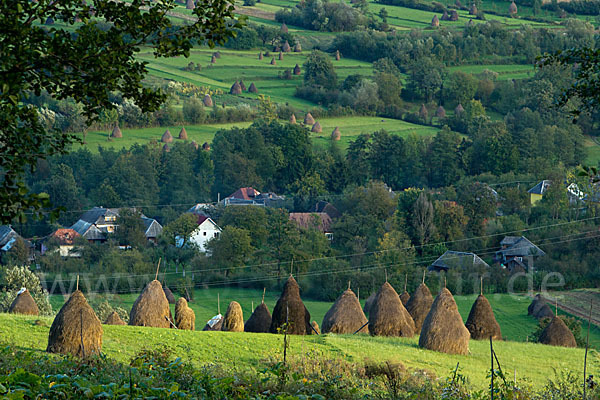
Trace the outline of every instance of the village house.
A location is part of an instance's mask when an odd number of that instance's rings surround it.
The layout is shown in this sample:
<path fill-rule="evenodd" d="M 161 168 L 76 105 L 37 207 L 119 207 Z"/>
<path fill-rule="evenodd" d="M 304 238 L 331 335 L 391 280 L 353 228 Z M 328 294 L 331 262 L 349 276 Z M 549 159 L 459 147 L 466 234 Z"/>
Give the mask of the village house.
<path fill-rule="evenodd" d="M 30 261 L 32 258 L 33 250 L 31 242 L 28 241 L 23 238 L 9 225 L 0 225 L 0 254 L 10 251 L 19 239 L 23 240 L 30 253 Z"/>
<path fill-rule="evenodd" d="M 289 219 L 297 224 L 299 228 L 306 229 L 315 229 L 323 233 L 329 240 L 333 239 L 332 223 L 332 219 L 327 213 L 323 212 L 314 212 L 310 213 L 289 213 Z"/>
<path fill-rule="evenodd" d="M 451 269 L 467 270 L 480 269 L 483 267 L 489 268 L 489 265 L 477 255 L 470 252 L 447 251 L 431 264 L 428 268 L 429 271 L 441 272 L 442 271 L 447 272 Z"/>
<path fill-rule="evenodd" d="M 550 180 L 543 180 L 527 191 L 530 196 L 530 204 L 534 205 L 541 200 L 545 194 L 552 183 Z M 586 199 L 586 195 L 580 189 L 576 183 L 572 183 L 568 184 L 565 182 L 567 193 L 569 199 L 569 203 L 572 205 L 576 204 L 581 201 Z"/>
<path fill-rule="evenodd" d="M 73 229 L 61 228 L 56 231 L 50 236 L 49 240 L 54 241 L 58 244 L 58 248 L 56 250 L 60 256 L 65 257 L 79 257 L 82 255 L 75 248 L 74 244 L 77 239 L 82 236 Z M 46 253 L 44 244 L 42 244 L 41 252 L 42 254 Z"/>
<path fill-rule="evenodd" d="M 207 252 L 207 244 L 211 239 L 219 237 L 222 230 L 211 218 L 203 215 L 199 215 L 197 220 L 198 226 L 190 235 L 187 241 L 188 244 L 194 245 L 202 252 Z M 177 247 L 183 247 L 186 243 L 184 237 L 176 236 L 175 241 Z"/>
<path fill-rule="evenodd" d="M 261 206 L 276 207 L 281 206 L 285 200 L 285 197 L 276 194 L 271 192 L 262 193 L 251 187 L 245 187 L 237 190 L 229 196 L 222 200 L 225 206 L 234 205 L 248 205 Z"/>
<path fill-rule="evenodd" d="M 546 255 L 546 253 L 533 243 L 523 236 L 506 236 L 500 243 L 501 248 L 496 252 L 494 261 L 500 264 L 502 267 L 507 268 L 511 271 L 518 269 L 528 270 L 529 266 L 533 268 L 533 264 L 537 259 Z"/>

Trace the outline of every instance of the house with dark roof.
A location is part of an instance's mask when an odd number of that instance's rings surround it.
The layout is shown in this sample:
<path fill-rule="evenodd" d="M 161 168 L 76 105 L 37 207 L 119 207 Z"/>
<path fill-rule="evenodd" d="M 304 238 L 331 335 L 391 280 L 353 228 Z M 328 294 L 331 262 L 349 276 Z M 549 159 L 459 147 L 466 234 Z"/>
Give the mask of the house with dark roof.
<path fill-rule="evenodd" d="M 115 232 L 118 227 L 117 223 L 117 219 L 119 215 L 119 209 L 115 208 L 94 207 L 82 214 L 80 219 L 70 227 L 89 242 L 102 242 L 106 241 L 109 235 Z M 142 214 L 141 216 L 145 229 L 145 235 L 148 240 L 156 243 L 158 237 L 162 232 L 162 226 L 156 220 L 147 217 Z"/>
<path fill-rule="evenodd" d="M 318 213 L 313 212 L 313 213 L 289 213 L 289 219 L 297 224 L 299 228 L 306 229 L 314 229 L 319 231 L 323 233 L 329 240 L 333 239 L 332 223 L 332 219 L 327 213 L 323 212 Z"/>
<path fill-rule="evenodd" d="M 500 249 L 495 254 L 494 261 L 498 263 L 502 266 L 512 271 L 516 269 L 521 269 L 526 270 L 530 267 L 532 267 L 535 260 L 546 255 L 546 253 L 533 243 L 523 236 L 506 236 L 500 243 Z"/>
<path fill-rule="evenodd" d="M 530 204 L 533 205 L 539 201 L 543 198 L 543 196 L 549 187 L 552 181 L 548 180 L 542 180 L 542 181 L 535 185 L 535 186 L 528 190 L 528 192 L 530 196 Z"/>
<path fill-rule="evenodd" d="M 204 215 L 199 215 L 197 220 L 198 226 L 190 235 L 186 243 L 185 238 L 178 236 L 175 237 L 175 241 L 176 247 L 182 247 L 189 244 L 196 246 L 199 251 L 204 252 L 208 252 L 207 243 L 211 240 L 219 237 L 222 230 L 211 218 Z"/>
<path fill-rule="evenodd" d="M 0 252 L 7 252 L 11 250 L 15 243 L 19 238 L 24 239 L 9 225 L 0 225 Z"/>
<path fill-rule="evenodd" d="M 251 187 L 245 187 L 239 189 L 223 200 L 223 204 L 226 206 L 231 205 L 244 205 L 267 206 L 281 206 L 286 197 L 284 197 L 271 192 L 262 193 Z"/>
<path fill-rule="evenodd" d="M 446 272 L 452 269 L 468 270 L 479 269 L 483 267 L 489 268 L 488 264 L 475 254 L 470 252 L 447 251 L 431 264 L 428 268 L 429 271 L 441 272 L 442 271 Z"/>

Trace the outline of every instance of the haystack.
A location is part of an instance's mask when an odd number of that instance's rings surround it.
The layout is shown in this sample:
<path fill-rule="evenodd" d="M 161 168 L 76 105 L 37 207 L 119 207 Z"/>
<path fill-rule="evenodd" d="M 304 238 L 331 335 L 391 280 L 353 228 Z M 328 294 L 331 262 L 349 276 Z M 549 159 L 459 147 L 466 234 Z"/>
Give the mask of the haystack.
<path fill-rule="evenodd" d="M 509 13 L 514 16 L 515 15 L 517 14 L 517 6 L 514 1 L 512 1 L 509 7 Z"/>
<path fill-rule="evenodd" d="M 170 129 L 166 129 L 161 138 L 161 142 L 165 143 L 169 143 L 173 142 L 173 138 L 169 130 Z"/>
<path fill-rule="evenodd" d="M 316 321 L 312 321 L 311 324 L 312 330 L 311 334 L 315 334 L 320 335 L 321 333 L 318 323 Z"/>
<path fill-rule="evenodd" d="M 288 321 L 287 333 L 292 334 L 303 335 L 310 334 L 312 330 L 310 326 L 310 314 L 304 305 L 301 299 L 298 284 L 294 278 L 290 276 L 284 286 L 282 293 L 275 306 L 272 316 L 272 321 L 270 329 L 270 333 L 283 333 L 284 326 Z"/>
<path fill-rule="evenodd" d="M 423 104 L 422 104 L 419 110 L 419 117 L 424 120 L 427 120 L 428 118 L 428 111 L 425 105 Z"/>
<path fill-rule="evenodd" d="M 301 74 L 301 70 L 298 64 L 296 64 L 293 70 L 293 74 L 295 75 L 299 75 Z"/>
<path fill-rule="evenodd" d="M 402 304 L 398 294 L 387 281 L 381 287 L 370 310 L 368 329 L 370 334 L 374 336 L 393 336 L 412 337 L 415 333 L 415 325 L 410 315 Z"/>
<path fill-rule="evenodd" d="M 370 315 L 370 310 L 375 301 L 377 294 L 378 293 L 372 293 L 367 299 L 363 308 L 363 313 L 364 311 L 365 315 Z"/>
<path fill-rule="evenodd" d="M 186 3 L 186 9 L 191 10 L 192 10 L 196 7 L 195 6 L 194 0 L 187 0 Z"/>
<path fill-rule="evenodd" d="M 203 142 L 202 149 L 205 151 L 210 151 L 211 147 L 209 143 L 207 142 L 205 142 L 204 144 Z"/>
<path fill-rule="evenodd" d="M 21 290 L 11 304 L 8 311 L 10 313 L 29 315 L 39 315 L 39 311 L 38 307 L 30 293 L 27 289 Z"/>
<path fill-rule="evenodd" d="M 175 308 L 175 324 L 178 329 L 185 330 L 195 330 L 195 314 L 193 310 L 188 306 L 188 301 L 184 298 L 178 298 Z"/>
<path fill-rule="evenodd" d="M 310 112 L 305 115 L 304 122 L 305 125 L 312 125 L 316 122 L 315 121 L 313 117 Z"/>
<path fill-rule="evenodd" d="M 431 27 L 439 27 L 440 24 L 439 19 L 437 15 L 434 15 L 431 22 Z"/>
<path fill-rule="evenodd" d="M 279 60 L 283 60 L 284 59 L 283 54 L 284 53 L 280 51 L 279 54 L 278 58 Z"/>
<path fill-rule="evenodd" d="M 544 303 L 543 303 L 534 316 L 538 319 L 549 318 L 553 318 L 554 314 L 552 310 L 548 304 Z"/>
<path fill-rule="evenodd" d="M 577 343 L 573 334 L 559 316 L 554 316 L 551 321 L 542 332 L 539 339 L 539 342 L 548 345 L 566 347 L 577 347 Z"/>
<path fill-rule="evenodd" d="M 284 23 L 283 22 L 280 28 L 280 33 L 284 33 L 284 34 L 288 33 L 288 28 L 286 24 Z"/>
<path fill-rule="evenodd" d="M 501 330 L 499 325 L 495 318 L 492 308 L 488 300 L 483 295 L 479 295 L 472 307 L 465 325 L 469 331 L 472 339 L 478 340 L 487 339 L 490 337 L 495 340 L 502 340 Z"/>
<path fill-rule="evenodd" d="M 129 325 L 134 326 L 140 326 L 166 328 L 170 328 L 172 319 L 168 301 L 162 288 L 161 283 L 157 280 L 152 280 L 144 289 L 134 303 L 131 310 L 130 315 Z"/>
<path fill-rule="evenodd" d="M 400 295 L 400 299 L 403 305 L 406 307 L 410 299 L 410 295 L 406 290 Z"/>
<path fill-rule="evenodd" d="M 435 299 L 431 308 L 423 324 L 419 341 L 419 346 L 432 350 L 452 354 L 467 354 L 470 336 L 470 332 L 465 326 L 459 313 L 454 299 L 450 291 L 445 287 Z"/>
<path fill-rule="evenodd" d="M 341 140 L 341 132 L 339 128 L 339 127 L 336 126 L 334 130 L 332 132 L 331 139 L 335 141 L 337 141 Z"/>
<path fill-rule="evenodd" d="M 56 315 L 49 332 L 48 343 L 46 351 L 52 353 L 70 354 L 75 356 L 82 357 L 101 353 L 103 329 L 100 321 L 89 304 L 81 291 L 76 290 Z"/>
<path fill-rule="evenodd" d="M 450 16 L 450 21 L 458 21 L 459 17 L 458 12 L 456 10 L 452 10 Z"/>
<path fill-rule="evenodd" d="M 433 298 L 430 291 L 424 282 L 418 286 L 418 287 L 410 297 L 410 299 L 406 305 L 407 310 L 413 319 L 415 324 L 415 333 L 420 333 L 422 325 L 430 310 L 433 302 Z"/>
<path fill-rule="evenodd" d="M 240 85 L 237 81 L 235 81 L 231 88 L 229 93 L 233 95 L 238 95 L 242 93 L 242 89 Z"/>
<path fill-rule="evenodd" d="M 221 57 L 221 55 L 219 51 L 215 51 L 217 52 L 213 52 L 213 56 L 214 56 L 218 59 L 222 58 Z"/>
<path fill-rule="evenodd" d="M 545 302 L 539 293 L 534 298 L 531 303 L 528 307 L 528 315 L 535 315 L 539 310 Z"/>
<path fill-rule="evenodd" d="M 126 325 L 126 324 L 120 317 L 116 311 L 112 311 L 106 319 L 104 323 L 106 325 Z"/>
<path fill-rule="evenodd" d="M 243 312 L 241 307 L 239 303 L 235 301 L 231 301 L 229 305 L 224 318 L 222 329 L 223 331 L 238 332 L 244 332 L 244 325 Z"/>
<path fill-rule="evenodd" d="M 338 61 L 342 58 L 341 57 L 339 50 L 336 50 L 335 58 L 337 62 Z"/>
<path fill-rule="evenodd" d="M 248 87 L 248 92 L 253 93 L 258 93 L 258 89 L 257 89 L 255 84 L 254 83 L 253 81 L 250 85 L 249 89 Z"/>
<path fill-rule="evenodd" d="M 213 106 L 213 102 L 211 97 L 210 94 L 206 94 L 203 99 L 203 102 L 204 106 L 208 107 L 212 107 Z"/>
<path fill-rule="evenodd" d="M 301 44 L 300 43 L 296 43 L 294 47 L 294 52 L 301 52 L 302 50 Z"/>
<path fill-rule="evenodd" d="M 162 149 L 163 151 L 167 153 L 170 152 L 170 148 L 168 144 L 165 143 Z"/>
<path fill-rule="evenodd" d="M 123 138 L 122 133 L 118 125 L 115 125 L 110 136 L 112 138 Z"/>
<path fill-rule="evenodd" d="M 270 63 L 270 65 L 276 65 L 275 57 L 273 57 Z"/>
<path fill-rule="evenodd" d="M 297 120 L 296 122 L 296 118 L 294 114 L 292 113 L 290 117 L 289 122 L 292 124 L 296 124 Z"/>
<path fill-rule="evenodd" d="M 443 14 L 441 18 L 442 21 L 446 21 L 450 20 L 450 18 L 448 14 L 447 10 L 444 10 Z"/>
<path fill-rule="evenodd" d="M 268 308 L 265 303 L 262 303 L 256 307 L 251 316 L 245 324 L 244 329 L 245 332 L 268 333 L 270 329 L 272 318 L 271 314 Z"/>
<path fill-rule="evenodd" d="M 361 307 L 359 300 L 351 289 L 347 289 L 340 295 L 332 306 L 325 315 L 322 324 L 322 333 L 351 334 L 355 332 L 368 322 L 366 317 Z M 368 327 L 366 326 L 359 331 L 362 333 L 368 333 Z"/>
<path fill-rule="evenodd" d="M 181 140 L 186 140 L 188 139 L 187 132 L 185 128 L 186 127 L 182 127 L 179 133 L 178 138 Z"/>
<path fill-rule="evenodd" d="M 259 60 L 263 60 L 263 56 L 262 52 L 259 52 L 258 58 Z"/>
<path fill-rule="evenodd" d="M 477 15 L 478 10 L 475 4 L 473 3 L 470 8 L 469 11 L 469 15 Z"/>
<path fill-rule="evenodd" d="M 211 64 L 215 64 L 216 62 L 216 57 L 213 55 L 211 58 Z"/>
<path fill-rule="evenodd" d="M 244 80 L 240 80 L 239 84 L 242 90 L 242 91 L 246 91 L 247 89 L 243 81 Z"/>
<path fill-rule="evenodd" d="M 458 115 L 466 111 L 464 109 L 462 105 L 462 104 L 459 103 L 455 109 L 455 115 Z"/>
<path fill-rule="evenodd" d="M 319 122 L 318 121 L 314 123 L 311 129 L 311 132 L 316 133 L 320 133 L 322 132 L 322 128 Z"/>
<path fill-rule="evenodd" d="M 283 52 L 290 52 L 291 50 L 291 46 L 290 46 L 288 41 L 286 40 L 282 47 Z"/>
<path fill-rule="evenodd" d="M 440 105 L 437 109 L 435 115 L 438 119 L 440 119 L 445 118 L 446 114 L 446 112 L 443 106 Z"/>
<path fill-rule="evenodd" d="M 210 319 L 203 328 L 202 330 L 205 331 L 221 331 L 223 325 L 224 319 L 222 315 L 218 314 Z"/>

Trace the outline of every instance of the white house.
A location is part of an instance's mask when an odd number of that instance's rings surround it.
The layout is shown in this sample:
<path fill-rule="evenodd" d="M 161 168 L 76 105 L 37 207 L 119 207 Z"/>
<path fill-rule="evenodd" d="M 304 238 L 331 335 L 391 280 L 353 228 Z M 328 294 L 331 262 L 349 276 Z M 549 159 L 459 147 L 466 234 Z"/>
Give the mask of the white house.
<path fill-rule="evenodd" d="M 221 232 L 221 228 L 210 218 L 206 216 L 200 215 L 198 217 L 198 226 L 191 234 L 188 242 L 193 244 L 197 246 L 200 251 L 205 252 L 207 251 L 206 245 L 209 240 L 215 238 L 219 237 Z M 184 243 L 184 239 L 178 236 L 176 239 L 176 247 L 182 247 Z"/>

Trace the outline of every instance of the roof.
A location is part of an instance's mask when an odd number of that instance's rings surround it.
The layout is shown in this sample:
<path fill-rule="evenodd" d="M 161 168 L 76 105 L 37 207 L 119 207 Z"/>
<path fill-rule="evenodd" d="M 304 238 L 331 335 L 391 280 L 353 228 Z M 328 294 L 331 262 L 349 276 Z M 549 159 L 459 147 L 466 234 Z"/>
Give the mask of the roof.
<path fill-rule="evenodd" d="M 532 188 L 528 190 L 528 193 L 533 194 L 543 195 L 551 184 L 551 180 L 543 180 L 537 184 Z"/>
<path fill-rule="evenodd" d="M 290 213 L 289 216 L 290 220 L 294 221 L 301 228 L 306 229 L 310 229 L 310 228 L 318 230 L 324 233 L 329 233 L 333 230 L 331 230 L 332 218 L 326 213 L 323 212 L 319 213 Z"/>
<path fill-rule="evenodd" d="M 503 240 L 500 243 L 501 246 L 510 246 L 512 245 L 522 237 L 518 236 L 505 236 Z"/>
<path fill-rule="evenodd" d="M 207 221 L 215 227 L 220 231 L 221 231 L 221 229 L 210 217 L 203 215 L 199 215 L 198 218 L 197 222 L 199 227 L 205 223 Z"/>
<path fill-rule="evenodd" d="M 0 225 L 0 251 L 9 251 L 12 247 L 15 242 L 21 236 L 9 225 Z"/>
<path fill-rule="evenodd" d="M 87 222 L 91 224 L 105 224 L 107 218 L 112 219 L 118 217 L 119 213 L 119 209 L 113 208 L 113 209 L 101 207 L 95 207 L 81 215 L 80 220 Z"/>
<path fill-rule="evenodd" d="M 253 200 L 256 196 L 260 195 L 260 192 L 255 189 L 251 187 L 245 187 L 239 189 L 226 198 L 230 199 L 249 200 Z"/>
<path fill-rule="evenodd" d="M 326 201 L 320 201 L 315 204 L 315 205 L 312 211 L 314 212 L 321 213 L 323 212 L 329 215 L 332 220 L 341 216 L 341 214 L 337 208 L 335 207 L 330 203 Z"/>
<path fill-rule="evenodd" d="M 499 250 L 498 253 L 502 254 L 506 257 L 515 257 L 538 256 L 544 256 L 546 253 L 537 246 L 531 242 L 525 237 L 521 236 L 511 245 L 508 248 Z"/>
<path fill-rule="evenodd" d="M 59 241 L 61 245 L 72 245 L 77 238 L 82 236 L 78 232 L 73 229 L 63 228 L 54 232 L 51 236 Z"/>
<path fill-rule="evenodd" d="M 459 268 L 488 267 L 490 266 L 478 256 L 476 254 L 468 252 L 447 251 L 428 267 L 428 270 L 433 271 L 447 271 L 452 268 L 456 269 Z"/>
<path fill-rule="evenodd" d="M 202 215 L 211 207 L 211 203 L 199 203 L 187 210 L 187 213 Z"/>
<path fill-rule="evenodd" d="M 145 228 L 145 234 L 146 238 L 156 238 L 161 235 L 163 228 L 155 219 L 150 218 L 143 216 L 142 215 L 142 220 L 144 224 Z"/>

